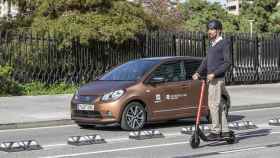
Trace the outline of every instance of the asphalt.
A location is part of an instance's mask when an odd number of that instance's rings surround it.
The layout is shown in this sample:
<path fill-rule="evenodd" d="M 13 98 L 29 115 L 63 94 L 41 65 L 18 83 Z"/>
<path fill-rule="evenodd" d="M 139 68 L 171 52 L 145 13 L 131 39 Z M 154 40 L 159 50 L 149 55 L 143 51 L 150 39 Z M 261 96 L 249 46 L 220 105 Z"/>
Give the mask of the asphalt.
<path fill-rule="evenodd" d="M 70 101 L 73 94 L 67 94 L 63 95 L 27 96 L 0 97 L 0 130 L 7 129 L 13 129 L 26 128 L 47 126 L 62 125 L 73 124 L 74 122 L 70 120 Z M 231 99 L 231 111 L 235 111 L 251 109 L 265 108 L 280 107 L 280 83 L 276 83 L 274 84 L 244 85 L 234 86 L 227 86 Z"/>

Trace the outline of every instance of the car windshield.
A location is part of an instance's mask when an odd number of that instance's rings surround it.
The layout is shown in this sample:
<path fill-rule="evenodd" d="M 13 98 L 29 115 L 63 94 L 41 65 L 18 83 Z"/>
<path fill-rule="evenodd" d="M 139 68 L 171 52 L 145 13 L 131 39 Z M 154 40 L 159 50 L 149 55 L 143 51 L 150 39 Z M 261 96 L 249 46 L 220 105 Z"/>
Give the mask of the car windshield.
<path fill-rule="evenodd" d="M 98 80 L 117 81 L 135 81 L 141 79 L 146 72 L 149 71 L 152 67 L 158 63 L 160 62 L 156 60 L 134 60 L 136 61 L 131 61 L 121 65 L 115 68 L 111 71 L 107 73 L 102 77 Z"/>

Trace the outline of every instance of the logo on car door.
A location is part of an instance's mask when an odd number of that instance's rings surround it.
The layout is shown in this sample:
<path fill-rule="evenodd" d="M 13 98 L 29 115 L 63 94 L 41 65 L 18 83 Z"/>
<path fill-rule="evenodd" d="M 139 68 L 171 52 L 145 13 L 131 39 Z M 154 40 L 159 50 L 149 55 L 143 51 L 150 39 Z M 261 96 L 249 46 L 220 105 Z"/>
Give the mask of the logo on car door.
<path fill-rule="evenodd" d="M 161 95 L 160 94 L 156 94 L 155 97 L 155 101 L 153 102 L 157 103 L 160 103 L 161 101 Z"/>

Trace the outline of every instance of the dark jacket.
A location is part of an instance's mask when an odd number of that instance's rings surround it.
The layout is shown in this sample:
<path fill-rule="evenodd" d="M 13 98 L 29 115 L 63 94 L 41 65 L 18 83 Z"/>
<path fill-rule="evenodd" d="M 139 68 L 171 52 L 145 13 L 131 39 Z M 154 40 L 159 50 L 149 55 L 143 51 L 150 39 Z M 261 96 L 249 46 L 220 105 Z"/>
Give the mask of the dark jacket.
<path fill-rule="evenodd" d="M 224 39 L 220 41 L 214 46 L 208 48 L 206 57 L 202 62 L 197 71 L 200 75 L 207 73 L 208 74 L 214 73 L 215 74 L 215 78 L 221 78 L 225 76 L 225 73 L 232 63 L 231 64 L 230 53 L 230 40 L 226 39 Z"/>

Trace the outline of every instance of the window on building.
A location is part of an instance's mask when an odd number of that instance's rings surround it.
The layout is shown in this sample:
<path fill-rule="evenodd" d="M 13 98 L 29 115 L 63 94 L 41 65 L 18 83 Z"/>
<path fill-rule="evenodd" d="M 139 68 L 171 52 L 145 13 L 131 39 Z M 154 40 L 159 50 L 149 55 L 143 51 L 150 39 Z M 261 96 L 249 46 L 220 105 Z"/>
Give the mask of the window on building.
<path fill-rule="evenodd" d="M 230 10 L 236 10 L 236 6 L 228 6 L 228 10 L 232 11 Z"/>

